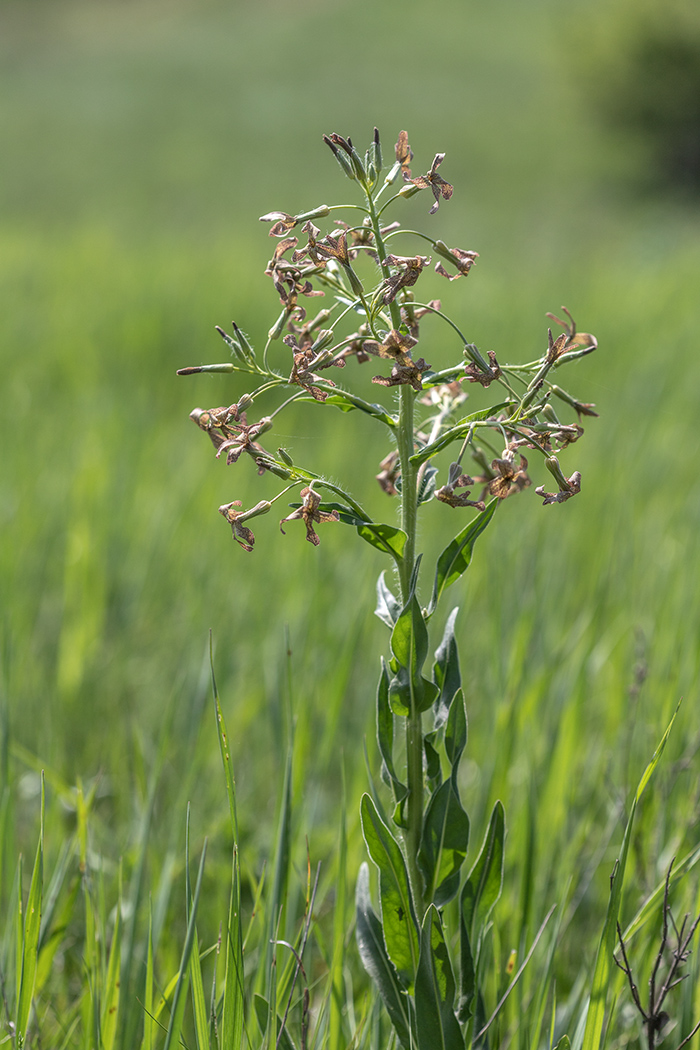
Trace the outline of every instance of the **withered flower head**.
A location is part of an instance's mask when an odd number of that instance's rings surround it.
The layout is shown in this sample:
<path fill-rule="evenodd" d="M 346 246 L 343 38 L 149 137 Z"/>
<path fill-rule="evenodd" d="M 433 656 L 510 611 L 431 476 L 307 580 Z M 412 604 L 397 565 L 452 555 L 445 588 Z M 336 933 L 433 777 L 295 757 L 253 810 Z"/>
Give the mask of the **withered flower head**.
<path fill-rule="evenodd" d="M 444 159 L 445 154 L 437 153 L 435 157 L 430 169 L 425 176 L 419 176 L 414 179 L 407 180 L 420 189 L 430 188 L 436 201 L 428 213 L 433 214 L 438 210 L 441 197 L 446 200 L 451 198 L 453 191 L 453 186 L 445 181 L 436 171 Z"/>
<path fill-rule="evenodd" d="M 581 482 L 581 474 L 577 471 L 569 478 L 565 477 L 556 456 L 551 456 L 545 459 L 545 465 L 557 482 L 559 489 L 558 493 L 550 493 L 545 491 L 543 485 L 537 488 L 535 492 L 543 497 L 543 505 L 564 502 L 580 492 Z"/>
<path fill-rule="evenodd" d="M 255 439 L 272 427 L 272 420 L 268 417 L 263 417 L 258 423 L 248 425 L 244 422 L 236 424 L 227 424 L 226 428 L 231 435 L 221 442 L 218 446 L 216 455 L 218 459 L 224 450 L 227 455 L 226 461 L 227 465 L 235 464 L 243 452 L 251 456 L 258 466 L 258 473 L 263 474 L 266 468 L 261 465 L 260 455 L 267 456 L 265 450 Z"/>
<path fill-rule="evenodd" d="M 558 359 L 564 355 L 570 347 L 567 334 L 563 333 L 554 341 L 551 329 L 548 329 L 548 348 L 546 354 L 546 361 L 551 364 L 555 363 Z"/>
<path fill-rule="evenodd" d="M 274 211 L 260 217 L 260 222 L 271 222 L 274 224 L 269 232 L 269 236 L 276 237 L 284 236 L 286 233 L 297 225 L 298 221 L 296 217 L 280 211 Z"/>
<path fill-rule="evenodd" d="M 321 402 L 327 399 L 328 393 L 313 384 L 317 378 L 315 371 L 334 365 L 344 366 L 344 360 L 337 361 L 331 357 L 324 361 L 323 354 L 315 353 L 314 344 L 309 343 L 299 346 L 295 335 L 291 334 L 284 337 L 283 342 L 293 350 L 293 364 L 289 380 L 290 384 L 299 385 L 312 395 L 314 399 Z M 331 386 L 336 385 L 328 378 L 326 382 Z"/>
<path fill-rule="evenodd" d="M 394 255 L 387 255 L 387 262 L 393 267 L 397 267 L 397 272 L 384 280 L 384 287 L 383 302 L 387 305 L 394 301 L 400 289 L 413 286 L 417 281 L 424 267 L 430 263 L 430 258 L 417 255 L 413 257 L 402 257 Z"/>
<path fill-rule="evenodd" d="M 373 340 L 366 340 L 363 345 L 366 352 L 374 355 L 398 360 L 409 354 L 412 347 L 417 344 L 417 340 L 411 336 L 392 328 L 387 335 L 381 345 Z"/>
<path fill-rule="evenodd" d="M 399 453 L 395 449 L 380 462 L 380 473 L 375 476 L 381 488 L 387 495 L 392 496 L 397 495 L 398 493 L 395 483 L 399 475 Z"/>
<path fill-rule="evenodd" d="M 566 480 L 567 488 L 562 488 L 556 493 L 545 492 L 544 486 L 537 487 L 535 491 L 538 495 L 543 497 L 543 505 L 564 502 L 580 492 L 581 484 L 581 476 L 580 472 L 576 471 Z"/>
<path fill-rule="evenodd" d="M 520 491 L 529 486 L 531 482 L 526 472 L 528 464 L 526 458 L 520 454 L 520 467 L 516 469 L 514 463 L 514 453 L 508 449 L 503 452 L 502 458 L 492 460 L 491 469 L 498 474 L 488 484 L 489 493 L 501 499 Z"/>
<path fill-rule="evenodd" d="M 450 465 L 447 484 L 443 486 L 435 492 L 435 498 L 455 508 L 469 506 L 474 507 L 481 511 L 485 510 L 485 504 L 483 500 L 477 501 L 472 501 L 468 498 L 470 494 L 469 488 L 464 494 L 455 494 L 454 489 L 474 485 L 474 479 L 462 472 L 461 465 L 455 462 Z"/>
<path fill-rule="evenodd" d="M 457 267 L 457 273 L 451 274 L 447 271 L 441 263 L 437 263 L 434 271 L 452 281 L 462 276 L 467 276 L 479 253 L 474 251 L 464 250 L 457 248 L 449 248 L 441 241 L 437 241 L 435 246 L 437 253 Z"/>
<path fill-rule="evenodd" d="M 302 519 L 306 527 L 306 540 L 317 546 L 320 541 L 313 527 L 315 523 L 335 522 L 339 521 L 338 511 L 327 512 L 319 510 L 321 499 L 320 495 L 314 491 L 312 486 L 301 489 L 302 505 L 280 522 L 280 530 L 285 534 L 282 525 L 286 522 L 293 520 Z"/>
<path fill-rule="evenodd" d="M 466 364 L 465 369 L 467 379 L 472 383 L 476 382 L 480 384 L 485 388 L 502 375 L 502 372 L 493 351 L 488 351 L 488 356 L 490 363 L 490 367 L 486 368 L 482 368 L 473 361 Z"/>
<path fill-rule="evenodd" d="M 410 385 L 419 393 L 422 389 L 422 374 L 431 368 L 422 357 L 414 362 L 409 355 L 403 355 L 402 358 L 397 358 L 389 377 L 379 376 L 372 377 L 372 382 L 387 387 L 399 385 Z"/>
<path fill-rule="evenodd" d="M 413 153 L 408 142 L 408 136 L 406 131 L 401 131 L 398 136 L 398 140 L 395 146 L 395 152 L 396 160 L 401 166 L 401 170 L 404 181 L 409 181 L 411 176 L 410 163 L 413 158 Z"/>
<path fill-rule="evenodd" d="M 219 507 L 219 511 L 226 519 L 231 524 L 233 537 L 245 551 L 252 552 L 255 541 L 254 535 L 251 529 L 244 525 L 240 519 L 243 517 L 243 512 L 234 510 L 235 507 L 242 507 L 241 500 L 236 500 L 228 504 Z"/>

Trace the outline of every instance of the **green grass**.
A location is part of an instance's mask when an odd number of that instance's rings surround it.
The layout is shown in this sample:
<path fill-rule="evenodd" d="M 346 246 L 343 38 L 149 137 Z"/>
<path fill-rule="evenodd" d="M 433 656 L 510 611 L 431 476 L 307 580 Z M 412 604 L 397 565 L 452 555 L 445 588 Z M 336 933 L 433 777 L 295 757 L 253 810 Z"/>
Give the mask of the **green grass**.
<path fill-rule="evenodd" d="M 436 231 L 482 254 L 468 281 L 434 287 L 480 348 L 540 352 L 547 311 L 564 302 L 601 345 L 580 369 L 576 387 L 601 413 L 569 458 L 584 475 L 581 496 L 561 507 L 542 508 L 532 492 L 507 502 L 454 593 L 470 724 L 463 790 L 476 850 L 497 797 L 507 811 L 507 869 L 491 949 L 504 968 L 510 949 L 530 941 L 551 903 L 564 901 L 555 963 L 558 1005 L 564 1010 L 583 963 L 592 967 L 631 795 L 681 695 L 684 699 L 665 755 L 639 807 L 628 860 L 625 922 L 659 883 L 672 856 L 683 857 L 697 843 L 698 565 L 700 494 L 696 473 L 698 215 L 669 203 L 624 199 L 625 143 L 610 142 L 590 121 L 560 52 L 566 29 L 554 3 L 478 5 L 448 2 L 437 12 L 417 3 L 278 5 L 36 3 L 6 3 L 0 13 L 0 111 L 5 149 L 0 238 L 3 469 L 0 478 L 2 633 L 1 966 L 8 1004 L 15 971 L 17 855 L 22 850 L 25 903 L 39 828 L 40 770 L 45 769 L 44 903 L 56 889 L 36 1008 L 44 1045 L 88 1046 L 87 1029 L 115 988 L 109 964 L 121 868 L 123 910 L 122 963 L 133 953 L 131 980 L 145 988 L 150 893 L 154 934 L 154 1003 L 178 967 L 187 927 L 183 860 L 188 800 L 192 885 L 205 834 L 209 839 L 196 921 L 202 949 L 214 945 L 230 904 L 231 834 L 210 689 L 209 630 L 237 780 L 243 922 L 247 925 L 265 857 L 273 865 L 283 773 L 294 720 L 288 933 L 299 931 L 306 890 L 306 842 L 313 867 L 322 861 L 310 963 L 315 1003 L 328 1003 L 326 981 L 340 938 L 333 910 L 342 799 L 347 805 L 347 915 L 362 858 L 357 805 L 367 785 L 363 740 L 377 781 L 372 705 L 384 631 L 372 615 L 374 580 L 386 563 L 341 526 L 325 529 L 319 550 L 276 528 L 281 514 L 259 519 L 254 555 L 237 549 L 215 508 L 237 497 L 249 503 L 269 494 L 246 462 L 225 469 L 187 418 L 191 408 L 231 403 L 242 390 L 228 376 L 177 378 L 175 368 L 221 357 L 214 325 L 236 320 L 259 345 L 276 311 L 263 271 L 272 244 L 256 217 L 274 207 L 300 211 L 334 195 L 337 172 L 319 137 L 330 129 L 363 137 L 377 122 L 388 145 L 407 126 L 421 171 L 444 148 L 444 173 L 459 188 L 436 218 Z M 386 451 L 365 421 L 302 407 L 278 439 L 293 453 L 350 484 L 371 510 L 394 519 L 373 477 Z M 351 938 L 343 956 L 350 1006 L 319 1021 L 347 1041 L 356 1024 L 366 1045 L 387 1045 L 371 1013 L 361 1027 L 366 986 Z M 448 508 L 431 505 L 423 518 L 423 545 L 435 553 L 462 524 Z M 139 1030 L 143 1013 L 121 997 L 119 1041 Z M 269 917 L 263 907 L 249 945 L 252 976 Z M 694 908 L 695 872 L 676 889 L 677 912 Z M 684 1032 L 693 1014 L 696 976 L 684 988 Z M 208 997 L 214 956 L 203 961 Z M 449 349 L 438 341 L 429 350 L 437 362 Z M 609 1042 L 623 1040 L 623 1015 Z M 89 999 L 83 967 L 94 969 Z"/>

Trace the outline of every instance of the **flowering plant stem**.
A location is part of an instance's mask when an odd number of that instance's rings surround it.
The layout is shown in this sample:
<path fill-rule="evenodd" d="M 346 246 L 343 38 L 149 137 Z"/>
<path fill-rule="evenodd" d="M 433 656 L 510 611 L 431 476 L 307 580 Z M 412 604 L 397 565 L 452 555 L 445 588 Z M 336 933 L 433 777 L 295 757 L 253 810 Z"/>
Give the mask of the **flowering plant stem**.
<path fill-rule="evenodd" d="M 384 784 L 391 790 L 392 811 L 386 812 L 376 790 L 362 798 L 361 817 L 366 846 L 378 873 L 380 914 L 373 909 L 368 866 L 363 865 L 356 884 L 357 940 L 363 962 L 374 980 L 404 1050 L 433 1050 L 438 1029 L 444 1050 L 459 1050 L 480 1041 L 503 1004 L 487 1014 L 482 970 L 492 910 L 501 892 L 506 817 L 500 802 L 495 803 L 483 845 L 465 879 L 461 873 L 468 851 L 470 820 L 461 800 L 457 773 L 468 740 L 453 611 L 448 617 L 429 679 L 424 671 L 430 648 L 428 625 L 446 591 L 468 570 L 476 540 L 493 519 L 497 505 L 531 485 L 523 447 L 540 457 L 558 485 L 555 493 L 537 489 L 545 504 L 564 503 L 580 492 L 580 473 L 566 477 L 556 455 L 582 435 L 582 426 L 559 421 L 553 400 L 582 416 L 596 416 L 595 409 L 550 382 L 559 366 L 589 354 L 597 345 L 593 335 L 578 332 L 567 310 L 558 339 L 549 330 L 545 352 L 525 365 L 500 364 L 493 351 L 482 353 L 443 310 L 439 300 L 416 301 L 413 288 L 431 261 L 426 255 L 400 256 L 387 251 L 387 239 L 418 237 L 440 257 L 434 271 L 451 282 L 468 275 L 478 253 L 448 246 L 442 240 L 381 222 L 388 207 L 429 188 L 434 199 L 432 215 L 454 190 L 437 172 L 445 156 L 437 153 L 426 175 L 411 177 L 412 154 L 406 132 L 400 132 L 393 165 L 383 180 L 381 147 L 377 130 L 363 159 L 349 138 L 323 136 L 347 177 L 362 190 L 363 205 L 323 206 L 297 216 L 275 211 L 263 217 L 277 243 L 267 269 L 283 309 L 268 332 L 261 365 L 246 335 L 234 324 L 232 337 L 218 329 L 234 360 L 223 364 L 182 369 L 183 374 L 204 371 L 247 373 L 257 385 L 228 407 L 194 411 L 191 415 L 229 465 L 249 456 L 261 475 L 282 479 L 281 490 L 244 511 L 237 499 L 219 508 L 239 545 L 250 553 L 256 540 L 247 522 L 267 512 L 288 491 L 300 486 L 300 499 L 279 525 L 301 519 L 309 542 L 318 545 L 317 523 L 341 522 L 356 529 L 358 536 L 394 561 L 399 594 L 380 575 L 376 613 L 390 630 L 391 657 L 383 661 L 377 692 L 377 735 Z M 359 410 L 383 425 L 394 445 L 376 477 L 385 493 L 400 499 L 399 525 L 374 520 L 345 487 L 297 464 L 285 448 L 273 453 L 260 444 L 289 404 L 313 401 L 350 412 Z M 436 559 L 431 599 L 423 608 L 417 597 L 421 558 L 415 550 L 419 507 L 432 499 L 448 505 L 448 513 L 477 511 Z M 327 371 L 374 358 L 391 362 L 390 374 L 371 377 L 382 388 L 398 387 L 398 409 L 374 403 L 328 378 Z M 416 354 L 424 315 L 459 341 L 462 360 L 438 369 Z M 466 383 L 485 390 L 496 383 L 501 400 L 465 415 Z M 313 221 L 345 208 L 365 216 L 358 226 L 336 219 L 324 237 Z M 455 901 L 460 944 L 457 958 L 443 928 L 445 907 Z M 460 448 L 438 489 L 436 459 L 450 444 Z M 262 398 L 278 397 L 279 404 L 252 424 L 246 413 Z M 335 301 L 308 320 L 303 300 L 327 294 Z M 292 352 L 291 373 L 274 365 L 279 341 Z M 400 177 L 402 188 L 378 208 L 379 196 Z M 480 473 L 470 478 L 461 464 L 468 453 Z M 367 257 L 375 264 L 374 279 L 361 278 Z M 485 437 L 481 448 L 474 438 L 492 432 L 502 454 Z M 292 232 L 298 227 L 308 238 L 304 247 Z M 481 487 L 480 499 L 468 499 L 474 485 Z M 403 740 L 402 763 L 393 753 Z"/>

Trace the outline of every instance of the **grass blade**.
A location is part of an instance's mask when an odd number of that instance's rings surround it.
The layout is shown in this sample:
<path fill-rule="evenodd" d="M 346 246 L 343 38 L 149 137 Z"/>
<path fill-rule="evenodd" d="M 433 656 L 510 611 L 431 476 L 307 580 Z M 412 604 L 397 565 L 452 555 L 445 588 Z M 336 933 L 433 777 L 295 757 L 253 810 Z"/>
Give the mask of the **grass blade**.
<path fill-rule="evenodd" d="M 39 940 L 41 925 L 41 913 L 43 886 L 44 813 L 45 805 L 44 780 L 42 775 L 41 786 L 41 810 L 40 833 L 30 887 L 25 918 L 22 933 L 22 943 L 21 962 L 16 1020 L 16 1036 L 18 1048 L 24 1047 L 33 999 L 38 959 Z M 19 893 L 21 901 L 21 884 Z"/>
<path fill-rule="evenodd" d="M 608 995 L 614 963 L 613 954 L 616 942 L 618 919 L 629 844 L 637 806 L 643 792 L 661 757 L 679 709 L 679 703 L 663 736 L 641 778 L 636 791 L 624 833 L 620 856 L 615 865 L 611 879 L 611 888 L 606 918 L 597 953 L 582 1045 L 582 1050 L 601 1050 Z"/>

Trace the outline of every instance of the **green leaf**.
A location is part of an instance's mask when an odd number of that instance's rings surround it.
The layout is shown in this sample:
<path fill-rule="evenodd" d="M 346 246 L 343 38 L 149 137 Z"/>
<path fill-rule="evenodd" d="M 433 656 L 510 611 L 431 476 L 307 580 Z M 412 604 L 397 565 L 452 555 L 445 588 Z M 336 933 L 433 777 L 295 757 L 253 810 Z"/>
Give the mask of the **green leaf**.
<path fill-rule="evenodd" d="M 458 689 L 450 708 L 448 720 L 445 732 L 445 752 L 455 772 L 467 743 L 467 722 L 462 690 Z"/>
<path fill-rule="evenodd" d="M 454 1012 L 455 982 L 446 942 L 444 938 L 440 916 L 435 906 L 431 904 L 426 911 L 421 931 L 420 956 L 415 988 L 417 1050 L 464 1050 L 465 1043 Z"/>
<path fill-rule="evenodd" d="M 144 1017 L 144 1031 L 140 1050 L 152 1050 L 155 1021 L 153 1017 L 154 966 L 153 945 L 153 919 L 151 902 L 149 900 L 149 916 L 148 943 L 146 972 L 143 1001 Z"/>
<path fill-rule="evenodd" d="M 632 805 L 623 838 L 620 856 L 614 867 L 606 918 L 597 953 L 582 1046 L 582 1050 L 601 1050 L 608 993 L 615 964 L 613 956 L 617 938 L 617 928 L 628 850 L 637 806 L 644 790 L 661 757 L 679 709 L 679 703 L 667 728 L 640 780 Z"/>
<path fill-rule="evenodd" d="M 410 457 L 410 462 L 416 466 L 420 465 L 454 442 L 465 438 L 469 433 L 472 424 L 490 419 L 498 415 L 501 410 L 511 405 L 511 402 L 504 401 L 488 408 L 468 415 L 456 425 L 444 433 L 435 441 L 425 446 Z"/>
<path fill-rule="evenodd" d="M 254 996 L 254 1006 L 257 1020 L 262 1034 L 266 1033 L 268 1019 L 271 1013 L 270 1006 L 266 998 L 257 993 Z M 293 1042 L 286 1028 L 282 1030 L 282 1020 L 278 1015 L 276 1018 L 276 1038 L 272 1045 L 281 1050 L 295 1050 Z"/>
<path fill-rule="evenodd" d="M 102 1006 L 101 1025 L 102 1040 L 100 1050 L 112 1050 L 117 1032 L 117 1025 L 120 996 L 121 942 L 122 925 L 121 918 L 121 894 L 117 903 L 115 925 L 110 949 L 109 960 L 104 991 L 104 998 Z"/>
<path fill-rule="evenodd" d="M 441 909 L 458 893 L 461 868 L 467 855 L 470 826 L 469 817 L 461 805 L 454 778 L 450 777 L 435 792 L 431 798 L 425 814 L 418 858 L 418 863 L 427 888 L 426 898 Z"/>
<path fill-rule="evenodd" d="M 348 412 L 357 409 L 384 423 L 392 429 L 396 427 L 398 421 L 395 416 L 390 415 L 382 405 L 375 403 L 369 403 L 346 391 L 337 391 L 326 398 L 323 404 L 337 406 L 341 411 Z M 307 400 L 306 397 L 299 400 Z M 308 400 L 316 400 L 312 398 Z"/>
<path fill-rule="evenodd" d="M 435 610 L 445 588 L 454 583 L 466 570 L 470 563 L 474 544 L 479 535 L 484 531 L 492 519 L 499 501 L 494 498 L 484 510 L 459 533 L 443 551 L 438 559 L 433 594 L 427 615 L 431 616 Z"/>
<path fill-rule="evenodd" d="M 408 792 L 407 788 L 396 775 L 393 759 L 394 721 L 389 702 L 389 672 L 383 659 L 382 668 L 377 689 L 376 710 L 377 738 L 379 748 L 383 763 L 382 778 L 392 789 L 397 810 L 395 820 L 399 826 L 403 826 L 403 806 Z"/>
<path fill-rule="evenodd" d="M 403 552 L 407 539 L 406 533 L 399 528 L 385 524 L 365 522 L 357 525 L 358 535 L 371 545 L 384 553 L 390 554 L 395 560 L 400 561 L 403 556 Z"/>
<path fill-rule="evenodd" d="M 380 816 L 370 796 L 364 793 L 361 803 L 361 818 L 363 834 L 370 856 L 379 869 L 382 928 L 388 954 L 401 976 L 410 984 L 414 982 L 419 954 L 418 932 L 405 861 L 399 845 Z"/>
<path fill-rule="evenodd" d="M 167 1050 L 178 1045 L 182 1029 L 188 984 L 190 956 L 194 946 L 195 938 L 196 916 L 203 876 L 207 845 L 205 840 L 200 862 L 197 880 L 191 906 L 185 942 L 182 953 L 178 975 L 172 1002 L 170 1020 L 162 1050 Z"/>
<path fill-rule="evenodd" d="M 411 999 L 405 994 L 396 970 L 387 953 L 382 932 L 382 926 L 372 907 L 369 886 L 369 867 L 363 862 L 359 871 L 356 890 L 356 937 L 363 966 L 378 990 L 401 1045 L 407 1050 L 411 1048 Z"/>
<path fill-rule="evenodd" d="M 450 614 L 446 623 L 441 643 L 435 653 L 435 662 L 433 670 L 433 679 L 439 692 L 435 707 L 434 728 L 439 729 L 447 720 L 452 702 L 461 685 L 458 650 L 454 632 L 455 619 L 458 613 L 458 608 L 454 608 Z"/>
<path fill-rule="evenodd" d="M 377 597 L 377 603 L 374 614 L 392 630 L 400 613 L 401 609 L 400 603 L 387 585 L 384 579 L 385 572 L 383 570 L 377 581 L 376 589 Z"/>
<path fill-rule="evenodd" d="M 428 652 L 428 631 L 418 602 L 412 587 L 409 599 L 396 622 L 391 638 L 391 648 L 398 665 L 389 688 L 392 708 L 396 714 L 407 715 L 413 710 L 423 712 L 431 706 L 437 693 L 437 687 L 422 676 L 421 671 Z"/>
<path fill-rule="evenodd" d="M 505 815 L 502 803 L 498 800 L 494 807 L 481 850 L 464 886 L 461 897 L 461 916 L 470 934 L 470 940 L 478 945 L 484 927 L 501 893 L 503 878 L 505 825 Z"/>

